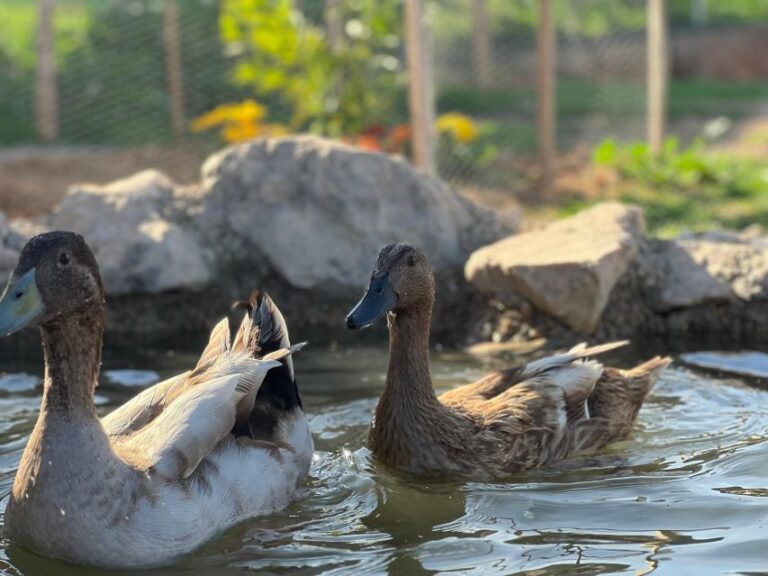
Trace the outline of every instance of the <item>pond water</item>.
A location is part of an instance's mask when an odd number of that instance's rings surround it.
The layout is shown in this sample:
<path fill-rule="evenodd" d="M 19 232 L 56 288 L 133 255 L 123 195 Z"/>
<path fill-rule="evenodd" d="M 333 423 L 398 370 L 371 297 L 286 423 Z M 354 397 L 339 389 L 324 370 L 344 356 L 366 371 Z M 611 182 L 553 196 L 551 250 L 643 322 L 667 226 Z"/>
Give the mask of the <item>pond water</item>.
<path fill-rule="evenodd" d="M 386 374 L 386 343 L 375 346 L 306 349 L 296 361 L 300 385 L 318 449 L 303 499 L 283 512 L 238 526 L 173 567 L 147 574 L 224 575 L 248 573 L 270 574 L 391 575 L 454 574 L 490 575 L 529 574 L 691 574 L 756 573 L 766 569 L 768 522 L 768 398 L 759 380 L 736 380 L 693 371 L 678 363 L 664 375 L 643 409 L 631 439 L 611 446 L 597 456 L 577 458 L 550 468 L 521 474 L 511 482 L 430 484 L 391 473 L 376 465 L 365 447 L 367 428 Z M 0 487 L 3 509 L 23 447 L 37 415 L 41 366 L 37 345 L 10 350 L 0 342 Z M 154 347 L 150 350 L 106 350 L 104 368 L 111 371 L 98 390 L 99 409 L 105 413 L 135 394 L 139 387 L 193 365 L 196 355 Z M 482 361 L 457 353 L 433 352 L 435 380 L 440 391 L 473 380 L 502 363 Z M 4 538 L 0 542 L 0 574 L 87 574 L 92 572 L 48 561 L 11 546 Z"/>

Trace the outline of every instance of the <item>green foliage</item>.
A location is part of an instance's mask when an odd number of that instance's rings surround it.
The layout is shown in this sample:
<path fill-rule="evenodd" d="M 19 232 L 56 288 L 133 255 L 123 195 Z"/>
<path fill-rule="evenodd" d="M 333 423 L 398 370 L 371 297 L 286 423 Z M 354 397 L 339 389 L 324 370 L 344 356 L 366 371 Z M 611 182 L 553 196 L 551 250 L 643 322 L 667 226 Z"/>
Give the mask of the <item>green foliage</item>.
<path fill-rule="evenodd" d="M 37 19 L 37 2 L 30 0 L 3 0 L 0 4 L 0 20 L 3 32 L 0 36 L 0 50 L 5 52 L 16 66 L 33 69 L 35 62 L 35 35 Z M 57 51 L 64 54 L 68 53 L 77 45 L 87 33 L 93 11 L 104 2 L 98 0 L 58 0 L 56 4 L 56 16 L 54 20 L 54 31 L 57 41 Z"/>
<path fill-rule="evenodd" d="M 672 233 L 682 228 L 697 230 L 721 226 L 739 228 L 755 223 L 768 225 L 768 162 L 707 152 L 702 141 L 698 141 L 688 147 L 681 148 L 677 140 L 672 137 L 666 141 L 660 154 L 654 156 L 645 143 L 622 145 L 607 139 L 594 150 L 593 160 L 597 165 L 610 167 L 616 170 L 620 177 L 619 192 L 621 200 L 638 204 L 644 207 L 650 228 L 663 233 Z"/>
<path fill-rule="evenodd" d="M 739 0 L 717 1 L 711 0 L 707 3 L 708 21 L 717 24 L 758 24 L 768 22 L 768 3 L 763 0 Z M 671 22 L 676 24 L 690 22 L 691 8 L 691 0 L 670 0 L 668 9 Z"/>
<path fill-rule="evenodd" d="M 151 0 L 58 0 L 56 10 L 55 24 L 60 123 L 60 141 L 68 143 L 106 143 L 120 145 L 167 141 L 171 135 L 162 32 L 163 26 L 162 3 Z M 246 92 L 229 82 L 230 64 L 218 39 L 218 3 L 209 0 L 186 0 L 178 2 L 180 22 L 186 112 L 191 118 L 213 107 L 224 99 L 240 100 Z M 0 6 L 0 23 L 6 16 L 13 25 L 0 38 L 0 145 L 34 141 L 34 29 L 36 5 L 28 0 L 4 0 Z"/>
<path fill-rule="evenodd" d="M 0 4 L 0 94 L 0 145 L 31 143 L 35 140 L 34 99 L 35 31 L 37 16 L 37 4 L 29 0 L 3 0 Z M 54 29 L 57 42 L 57 54 L 63 56 L 74 51 L 87 33 L 91 20 L 89 11 L 97 5 L 98 0 L 58 0 Z"/>
<path fill-rule="evenodd" d="M 221 37 L 231 53 L 238 54 L 234 78 L 239 85 L 251 87 L 259 99 L 277 96 L 283 107 L 292 110 L 290 122 L 294 129 L 307 129 L 333 136 L 358 133 L 376 123 L 390 122 L 401 89 L 399 83 L 402 65 L 399 59 L 401 3 L 369 0 L 340 0 L 334 19 L 342 24 L 335 47 L 330 45 L 321 26 L 304 19 L 294 8 L 292 0 L 224 0 L 220 22 Z"/>
<path fill-rule="evenodd" d="M 643 31 L 646 25 L 646 0 L 554 0 L 553 5 L 554 20 L 558 33 L 580 35 L 599 38 L 626 31 Z M 486 0 L 489 19 L 497 36 L 516 40 L 535 37 L 538 22 L 539 2 L 530 0 Z M 708 5 L 708 22 L 715 25 L 726 24 L 754 24 L 768 22 L 768 3 L 764 0 L 709 0 Z M 460 0 L 443 0 L 435 11 L 435 34 L 438 41 L 471 35 L 472 20 L 467 17 L 467 2 Z M 691 26 L 691 0 L 668 0 L 668 12 L 670 20 L 675 26 Z"/>
<path fill-rule="evenodd" d="M 0 78 L 4 79 L 0 83 L 0 145 L 30 142 L 34 140 L 33 87 L 34 78 L 32 70 L 17 66 L 0 48 Z"/>
<path fill-rule="evenodd" d="M 454 181 L 470 182 L 474 184 L 488 185 L 497 184 L 494 180 L 498 175 L 495 171 L 489 169 L 499 153 L 499 148 L 493 141 L 495 127 L 490 124 L 484 124 L 479 127 L 478 136 L 470 141 L 461 142 L 451 135 L 444 133 L 440 135 L 436 151 L 438 172 L 442 177 Z"/>
<path fill-rule="evenodd" d="M 735 118 L 753 112 L 755 104 L 768 98 L 768 85 L 764 82 L 744 82 L 738 83 L 708 80 L 674 79 L 670 82 L 668 106 L 671 119 L 691 117 L 716 117 L 726 114 Z M 557 104 L 559 117 L 577 116 L 598 111 L 610 118 L 622 119 L 629 115 L 645 115 L 645 86 L 629 82 L 588 82 L 571 78 L 560 78 L 557 87 Z M 440 112 L 452 110 L 472 115 L 493 116 L 508 114 L 534 115 L 536 111 L 536 93 L 534 88 L 526 87 L 481 90 L 474 87 L 450 86 L 441 90 L 437 99 L 437 107 Z"/>
<path fill-rule="evenodd" d="M 619 30 L 641 30 L 645 24 L 645 3 L 634 0 L 580 0 L 577 5 L 571 0 L 553 0 L 553 11 L 555 24 L 559 32 L 596 37 L 601 37 Z M 495 33 L 502 37 L 518 40 L 535 36 L 539 17 L 539 3 L 531 0 L 487 0 L 487 11 Z M 441 3 L 435 13 L 435 35 L 438 40 L 442 40 L 460 35 L 468 36 L 471 32 L 472 22 L 467 13 L 468 3 L 458 0 Z"/>
<path fill-rule="evenodd" d="M 164 56 L 162 4 L 149 0 L 135 0 L 130 3 L 111 1 L 95 12 L 83 42 L 74 50 L 61 58 L 59 74 L 60 98 L 61 139 L 67 142 L 130 144 L 165 141 L 171 137 L 170 117 Z M 178 2 L 179 10 L 186 111 L 190 118 L 206 110 L 229 94 L 235 99 L 241 92 L 232 89 L 227 82 L 228 64 L 218 39 L 217 19 L 218 13 L 215 3 L 197 0 L 190 2 Z"/>
<path fill-rule="evenodd" d="M 717 117 L 726 114 L 731 117 L 742 117 L 754 112 L 755 103 L 760 102 L 768 98 L 768 83 L 763 81 L 741 82 L 733 82 L 699 79 L 688 79 L 684 80 L 673 80 L 670 84 L 668 104 L 668 112 L 671 118 L 696 117 Z"/>

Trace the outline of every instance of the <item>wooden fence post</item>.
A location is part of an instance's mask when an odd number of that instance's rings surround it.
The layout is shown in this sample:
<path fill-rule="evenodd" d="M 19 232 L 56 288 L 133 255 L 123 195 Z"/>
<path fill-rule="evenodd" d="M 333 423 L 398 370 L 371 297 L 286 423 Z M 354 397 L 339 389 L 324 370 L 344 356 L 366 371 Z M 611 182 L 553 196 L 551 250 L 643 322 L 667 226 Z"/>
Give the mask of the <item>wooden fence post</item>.
<path fill-rule="evenodd" d="M 492 82 L 492 65 L 491 34 L 489 26 L 486 0 L 472 0 L 472 12 L 473 32 L 472 36 L 474 65 L 476 81 L 481 88 L 489 88 Z"/>
<path fill-rule="evenodd" d="M 666 0 L 647 0 L 647 55 L 648 85 L 647 134 L 649 147 L 652 153 L 657 154 L 661 152 L 665 135 L 668 73 L 668 47 L 666 17 Z"/>
<path fill-rule="evenodd" d="M 431 44 L 428 40 L 428 34 L 425 28 L 422 0 L 406 0 L 405 20 L 409 94 L 411 137 L 414 164 L 430 173 L 435 174 L 434 101 L 434 81 L 431 60 Z"/>
<path fill-rule="evenodd" d="M 323 16 L 326 39 L 329 48 L 332 53 L 336 53 L 340 48 L 343 37 L 343 23 L 340 12 L 341 7 L 339 0 L 324 0 L 323 12 Z"/>
<path fill-rule="evenodd" d="M 539 159 L 541 167 L 541 176 L 540 189 L 544 196 L 550 195 L 553 191 L 555 165 L 557 145 L 556 100 L 556 43 L 555 30 L 551 0 L 539 0 L 538 50 L 537 59 L 538 125 L 538 139 Z"/>
<path fill-rule="evenodd" d="M 58 96 L 56 74 L 54 36 L 53 21 L 55 9 L 55 0 L 38 0 L 36 84 L 35 85 L 35 119 L 37 136 L 43 142 L 48 143 L 54 141 L 58 136 Z"/>
<path fill-rule="evenodd" d="M 163 36 L 165 56 L 167 83 L 170 103 L 171 118 L 173 131 L 176 138 L 182 137 L 186 131 L 186 116 L 185 112 L 183 78 L 179 28 L 179 18 L 176 0 L 165 0 L 164 7 L 164 19 Z"/>

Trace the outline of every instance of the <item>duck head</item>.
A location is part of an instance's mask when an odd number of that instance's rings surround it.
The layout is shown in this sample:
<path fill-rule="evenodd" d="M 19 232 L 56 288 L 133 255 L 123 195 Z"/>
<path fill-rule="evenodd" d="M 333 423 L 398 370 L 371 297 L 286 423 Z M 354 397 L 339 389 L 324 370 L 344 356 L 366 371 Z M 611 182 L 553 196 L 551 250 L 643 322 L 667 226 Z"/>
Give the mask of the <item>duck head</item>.
<path fill-rule="evenodd" d="M 104 292 L 96 260 L 82 236 L 71 232 L 56 231 L 39 235 L 33 238 L 24 246 L 18 263 L 0 299 L 0 336 L 8 336 L 28 326 L 43 326 L 65 317 L 70 318 L 84 314 L 93 309 L 95 304 L 101 310 L 104 300 Z"/>
<path fill-rule="evenodd" d="M 434 300 L 435 283 L 433 274 L 426 256 L 420 251 L 407 244 L 401 243 L 388 245 L 381 249 L 368 288 L 360 301 L 346 317 L 347 328 L 356 329 L 369 326 L 386 313 L 405 314 L 417 309 L 430 311 Z"/>

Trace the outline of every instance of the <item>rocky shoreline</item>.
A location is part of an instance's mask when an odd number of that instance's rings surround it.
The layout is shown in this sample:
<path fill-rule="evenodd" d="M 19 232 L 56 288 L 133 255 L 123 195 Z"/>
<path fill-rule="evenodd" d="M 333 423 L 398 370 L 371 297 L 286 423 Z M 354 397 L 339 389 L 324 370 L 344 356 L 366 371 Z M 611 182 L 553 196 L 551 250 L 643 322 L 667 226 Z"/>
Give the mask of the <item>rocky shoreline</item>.
<path fill-rule="evenodd" d="M 768 238 L 750 230 L 740 233 L 723 231 L 684 235 L 667 241 L 646 235 L 641 211 L 637 207 L 605 203 L 536 231 L 515 236 L 513 245 L 508 239 L 483 248 L 471 256 L 467 265 L 467 278 L 474 286 L 488 295 L 488 312 L 481 329 L 481 337 L 498 341 L 539 337 L 568 342 L 587 337 L 596 340 L 632 338 L 636 336 L 708 340 L 716 342 L 741 341 L 768 337 Z M 561 246 L 560 255 L 554 258 L 546 246 Z M 513 249 L 517 246 L 528 246 L 524 253 Z"/>
<path fill-rule="evenodd" d="M 640 208 L 613 203 L 602 204 L 534 231 L 515 234 L 516 223 L 468 200 L 443 183 L 412 168 L 407 162 L 311 137 L 292 137 L 239 144 L 212 156 L 203 165 L 199 184 L 181 187 L 160 172 L 146 171 L 105 186 L 75 185 L 52 213 L 32 221 L 8 221 L 0 212 L 0 281 L 5 282 L 27 237 L 46 229 L 68 229 L 84 234 L 99 260 L 108 296 L 108 333 L 161 336 L 203 332 L 237 300 L 254 288 L 268 289 L 290 314 L 292 326 L 311 332 L 341 333 L 343 316 L 362 293 L 379 247 L 389 242 L 407 241 L 429 253 L 438 279 L 438 300 L 432 324 L 444 343 L 519 342 L 544 338 L 554 343 L 645 336 L 681 337 L 693 334 L 724 339 L 768 337 L 768 239 L 758 233 L 714 232 L 663 240 L 647 236 Z"/>

